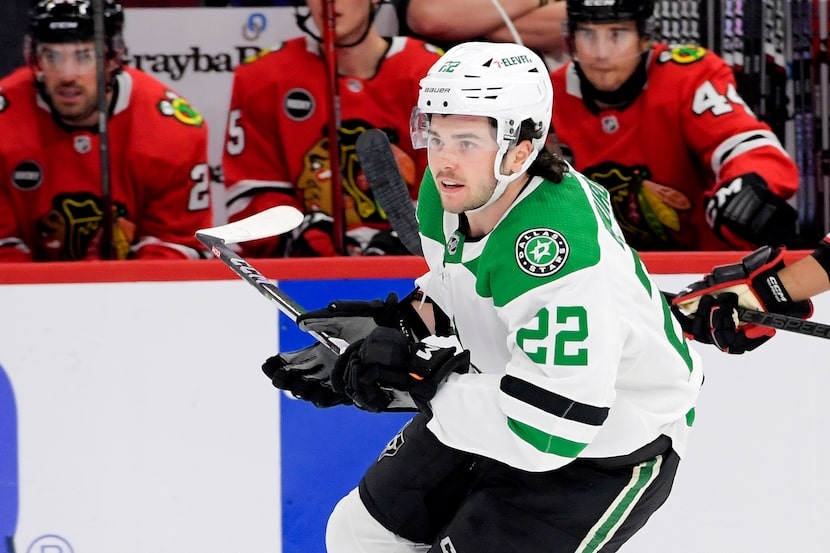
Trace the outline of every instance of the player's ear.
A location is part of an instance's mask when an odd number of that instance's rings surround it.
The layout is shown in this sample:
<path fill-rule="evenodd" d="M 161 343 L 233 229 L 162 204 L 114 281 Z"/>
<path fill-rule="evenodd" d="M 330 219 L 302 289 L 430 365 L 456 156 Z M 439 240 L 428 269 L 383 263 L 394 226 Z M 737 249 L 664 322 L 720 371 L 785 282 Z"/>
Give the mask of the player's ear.
<path fill-rule="evenodd" d="M 522 166 L 529 156 L 531 155 L 533 146 L 530 140 L 523 140 L 513 148 L 507 152 L 505 156 L 506 164 L 510 174 L 520 171 Z"/>

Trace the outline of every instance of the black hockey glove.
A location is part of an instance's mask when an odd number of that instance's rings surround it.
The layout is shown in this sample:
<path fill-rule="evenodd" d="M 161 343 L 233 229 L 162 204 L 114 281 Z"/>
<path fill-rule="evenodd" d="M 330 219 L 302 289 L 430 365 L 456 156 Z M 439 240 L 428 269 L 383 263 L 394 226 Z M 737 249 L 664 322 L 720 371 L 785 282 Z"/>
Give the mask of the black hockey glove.
<path fill-rule="evenodd" d="M 378 299 L 367 301 L 342 300 L 332 302 L 325 308 L 307 312 L 298 318 L 298 325 L 302 330 L 322 333 L 350 344 L 363 339 L 379 326 L 393 328 L 413 342 L 416 336 L 425 336 L 430 333 L 411 303 L 420 297 L 420 291 L 416 289 L 399 302 L 396 294 L 390 293 L 385 301 Z M 301 350 L 281 353 L 266 360 L 262 367 L 263 371 L 271 380 L 275 387 L 288 391 L 294 396 L 311 402 L 319 407 L 329 407 L 341 404 L 350 404 L 351 400 L 345 395 L 334 391 L 330 384 L 330 378 L 337 356 L 323 344 L 315 344 Z M 449 322 L 445 315 L 441 318 L 437 315 L 437 320 Z M 442 315 L 435 306 L 432 311 Z"/>
<path fill-rule="evenodd" d="M 322 257 L 338 255 L 333 239 L 333 220 L 331 216 L 319 211 L 314 211 L 305 215 L 301 224 L 291 232 L 287 240 L 284 255 L 288 257 Z"/>
<path fill-rule="evenodd" d="M 358 408 L 373 412 L 405 410 L 429 410 L 429 402 L 434 396 L 440 384 L 453 372 L 465 373 L 469 370 L 470 358 L 469 351 L 464 350 L 458 353 L 456 347 L 441 347 L 423 342 L 413 342 L 391 328 L 379 327 L 364 339 L 354 343 L 337 359 L 331 379 L 333 389 L 350 397 Z M 412 399 L 409 404 L 405 398 Z"/>
<path fill-rule="evenodd" d="M 783 198 L 770 191 L 764 179 L 755 173 L 748 173 L 721 184 L 714 190 L 706 194 L 705 212 L 706 220 L 717 236 L 738 249 L 750 249 L 763 245 L 794 244 L 796 240 L 796 228 L 797 212 Z"/>
<path fill-rule="evenodd" d="M 319 343 L 297 351 L 282 353 L 266 360 L 262 367 L 263 372 L 269 377 L 275 387 L 288 391 L 297 398 L 312 402 L 316 407 L 325 408 L 343 404 L 352 404 L 351 400 L 347 395 L 336 392 L 331 388 L 329 379 L 337 357 L 328 347 Z"/>
<path fill-rule="evenodd" d="M 411 255 L 401 241 L 397 233 L 393 230 L 380 230 L 371 239 L 366 247 L 363 251 L 363 255 Z"/>
<path fill-rule="evenodd" d="M 812 304 L 810 300 L 793 302 L 778 278 L 777 271 L 784 267 L 783 248 L 774 249 L 765 246 L 744 257 L 739 263 L 717 267 L 701 280 L 686 287 L 672 301 L 672 310 L 688 338 L 704 343 L 711 344 L 728 353 L 739 354 L 753 350 L 771 338 L 775 333 L 774 329 L 751 324 L 739 323 L 735 309 L 737 305 L 748 308 L 799 317 L 805 319 L 812 315 Z"/>

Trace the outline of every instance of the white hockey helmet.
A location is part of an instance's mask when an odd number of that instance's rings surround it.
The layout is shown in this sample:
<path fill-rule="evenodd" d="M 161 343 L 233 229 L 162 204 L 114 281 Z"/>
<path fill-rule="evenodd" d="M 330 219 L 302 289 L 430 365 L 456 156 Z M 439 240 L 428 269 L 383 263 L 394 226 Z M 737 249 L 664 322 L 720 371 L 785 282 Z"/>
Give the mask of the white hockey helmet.
<path fill-rule="evenodd" d="M 548 70 L 540 57 L 527 47 L 513 43 L 467 42 L 451 48 L 430 68 L 426 76 L 421 79 L 418 106 L 414 109 L 411 124 L 411 135 L 414 148 L 426 148 L 430 114 L 444 114 L 482 116 L 493 119 L 496 124 L 496 138 L 499 148 L 494 165 L 494 172 L 497 182 L 493 195 L 480 209 L 487 207 L 503 195 L 507 185 L 527 170 L 545 144 L 552 116 L 553 90 Z M 532 142 L 533 150 L 519 172 L 509 175 L 501 174 L 502 160 L 508 149 L 516 145 L 521 125 L 527 119 L 532 120 L 538 132 Z"/>

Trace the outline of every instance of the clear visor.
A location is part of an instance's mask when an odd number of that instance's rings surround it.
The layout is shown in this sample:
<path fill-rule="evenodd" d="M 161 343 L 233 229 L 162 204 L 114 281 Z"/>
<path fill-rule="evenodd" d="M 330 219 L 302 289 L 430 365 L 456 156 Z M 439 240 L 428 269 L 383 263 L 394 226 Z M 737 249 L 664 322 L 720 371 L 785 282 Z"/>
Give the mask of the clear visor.
<path fill-rule="evenodd" d="M 94 73 L 96 68 L 95 51 L 93 45 L 85 44 L 39 44 L 36 53 L 38 66 L 41 70 L 46 71 L 70 74 L 85 74 Z"/>
<path fill-rule="evenodd" d="M 428 163 L 434 173 L 444 170 L 453 170 L 458 164 L 468 168 L 478 166 L 496 166 L 501 156 L 496 155 L 500 150 L 496 137 L 495 123 L 492 119 L 482 116 L 469 116 L 455 115 L 447 117 L 440 114 L 420 114 L 413 118 L 413 144 L 417 143 L 419 148 L 426 147 Z"/>
<path fill-rule="evenodd" d="M 429 118 L 428 114 L 421 112 L 417 106 L 413 108 L 410 119 L 410 133 L 412 144 L 414 149 L 421 149 L 426 148 L 428 143 L 427 134 L 429 127 Z"/>

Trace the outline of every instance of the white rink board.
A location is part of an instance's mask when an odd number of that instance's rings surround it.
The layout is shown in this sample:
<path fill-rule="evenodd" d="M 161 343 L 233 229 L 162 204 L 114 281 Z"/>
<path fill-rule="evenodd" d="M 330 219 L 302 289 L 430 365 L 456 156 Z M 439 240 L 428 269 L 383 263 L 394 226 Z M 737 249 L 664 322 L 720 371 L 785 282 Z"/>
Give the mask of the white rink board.
<path fill-rule="evenodd" d="M 822 531 L 830 517 L 830 479 L 825 468 L 830 451 L 830 435 L 826 428 L 827 395 L 830 388 L 830 340 L 780 331 L 758 350 L 741 355 L 727 355 L 707 345 L 694 344 L 704 361 L 705 380 L 696 410 L 697 417 L 685 457 L 681 463 L 672 495 L 647 525 L 620 551 L 638 553 L 699 553 L 703 552 L 780 553 L 790 551 L 821 551 Z M 656 275 L 662 290 L 676 291 L 700 276 Z M 813 320 L 830 324 L 830 292 L 816 298 Z"/>
<path fill-rule="evenodd" d="M 276 350 L 276 310 L 242 280 L 214 282 L 22 285 L 0 285 L 0 361 L 11 382 L 17 403 L 20 507 L 15 542 L 17 553 L 183 553 L 272 552 L 280 550 L 278 394 L 264 379 L 258 366 Z"/>
<path fill-rule="evenodd" d="M 242 280 L 164 283 L 0 285 L 0 362 L 11 379 L 16 396 L 19 428 L 20 508 L 16 540 L 17 551 L 59 553 L 182 553 L 225 553 L 229 551 L 281 553 L 280 453 L 277 397 L 258 367 L 276 349 L 276 310 Z M 829 340 L 781 332 L 757 352 L 732 357 L 707 346 L 696 346 L 706 362 L 706 379 L 697 410 L 696 425 L 671 498 L 622 551 L 645 553 L 699 553 L 703 551 L 748 551 L 760 553 L 815 549 L 816 537 L 830 516 L 830 483 L 823 466 L 830 453 L 830 439 L 823 427 L 825 398 L 830 387 Z M 657 275 L 661 289 L 675 291 L 698 275 Z M 830 294 L 817 300 L 815 321 L 830 322 Z M 72 548 L 37 541 L 47 535 L 62 536 Z"/>

